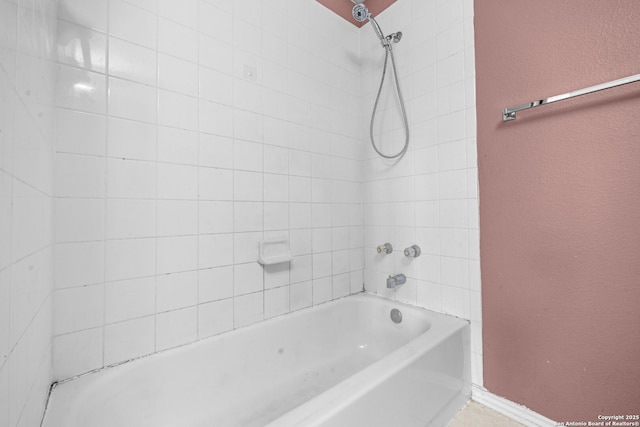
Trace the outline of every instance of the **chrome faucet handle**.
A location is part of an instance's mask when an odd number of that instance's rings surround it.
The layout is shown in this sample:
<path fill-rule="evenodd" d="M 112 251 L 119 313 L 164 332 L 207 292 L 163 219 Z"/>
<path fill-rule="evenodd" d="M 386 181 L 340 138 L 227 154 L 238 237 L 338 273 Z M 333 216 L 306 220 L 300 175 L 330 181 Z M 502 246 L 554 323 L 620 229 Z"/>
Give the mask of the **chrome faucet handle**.
<path fill-rule="evenodd" d="M 420 256 L 421 252 L 421 251 L 420 247 L 416 245 L 411 246 L 404 249 L 404 255 L 407 257 L 412 258 L 416 258 Z"/>
<path fill-rule="evenodd" d="M 393 252 L 393 248 L 391 244 L 390 243 L 386 243 L 382 245 L 379 245 L 377 248 L 377 252 L 380 254 L 389 254 Z"/>

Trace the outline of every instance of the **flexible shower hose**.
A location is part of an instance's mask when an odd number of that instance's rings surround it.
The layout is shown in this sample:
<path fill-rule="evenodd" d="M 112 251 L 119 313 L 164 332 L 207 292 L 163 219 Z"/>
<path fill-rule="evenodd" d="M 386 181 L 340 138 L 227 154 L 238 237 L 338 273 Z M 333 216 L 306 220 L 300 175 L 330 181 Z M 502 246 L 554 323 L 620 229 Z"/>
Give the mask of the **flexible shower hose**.
<path fill-rule="evenodd" d="M 394 159 L 404 155 L 408 148 L 410 136 L 409 135 L 409 127 L 405 105 L 401 90 L 393 52 L 390 46 L 385 46 L 385 57 L 382 76 L 380 86 L 375 101 L 370 124 L 370 139 L 372 146 L 378 155 L 387 159 Z M 374 123 L 377 110 L 386 75 L 389 55 L 391 56 L 391 60 L 396 88 L 401 108 L 405 131 L 405 144 L 401 151 L 393 155 L 387 155 L 383 153 L 377 148 L 374 137 Z"/>

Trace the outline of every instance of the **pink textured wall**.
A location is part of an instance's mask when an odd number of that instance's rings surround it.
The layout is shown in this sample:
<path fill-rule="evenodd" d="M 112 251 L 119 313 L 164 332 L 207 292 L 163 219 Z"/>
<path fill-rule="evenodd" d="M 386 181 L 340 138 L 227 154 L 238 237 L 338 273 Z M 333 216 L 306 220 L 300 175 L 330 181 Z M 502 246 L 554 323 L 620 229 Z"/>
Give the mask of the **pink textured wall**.
<path fill-rule="evenodd" d="M 354 5 L 351 0 L 316 0 L 321 4 L 330 9 L 348 21 L 359 27 L 366 23 L 359 23 L 352 18 L 352 9 Z M 365 5 L 372 15 L 375 17 L 396 1 L 397 0 L 366 0 Z"/>
<path fill-rule="evenodd" d="M 475 0 L 478 145 L 480 195 L 484 368 L 484 385 L 495 394 L 503 396 L 557 421 L 596 420 L 598 415 L 637 414 L 640 410 L 640 82 L 635 84 L 519 113 L 516 122 L 501 122 L 502 108 L 640 73 L 640 0 L 583 0 L 579 2 L 550 0 Z"/>

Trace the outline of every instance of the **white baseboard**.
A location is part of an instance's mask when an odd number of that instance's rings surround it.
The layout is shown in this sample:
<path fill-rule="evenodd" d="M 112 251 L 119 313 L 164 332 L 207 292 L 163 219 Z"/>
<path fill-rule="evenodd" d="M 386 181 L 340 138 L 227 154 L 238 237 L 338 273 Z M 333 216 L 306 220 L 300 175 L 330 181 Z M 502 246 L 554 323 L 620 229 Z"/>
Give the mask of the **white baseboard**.
<path fill-rule="evenodd" d="M 472 387 L 472 394 L 471 399 L 492 409 L 528 427 L 556 427 L 558 423 L 535 412 L 523 406 L 496 395 L 492 393 L 483 387 L 474 384 Z"/>

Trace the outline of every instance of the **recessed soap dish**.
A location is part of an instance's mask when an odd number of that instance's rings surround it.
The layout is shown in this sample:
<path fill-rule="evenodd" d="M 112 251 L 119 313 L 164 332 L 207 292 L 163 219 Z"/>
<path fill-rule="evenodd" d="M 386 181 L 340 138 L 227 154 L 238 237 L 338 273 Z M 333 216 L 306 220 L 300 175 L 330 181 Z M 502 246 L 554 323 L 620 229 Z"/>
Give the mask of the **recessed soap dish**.
<path fill-rule="evenodd" d="M 259 241 L 258 246 L 258 262 L 262 265 L 270 265 L 284 263 L 291 261 L 293 258 L 291 254 L 289 242 L 288 238 L 284 237 L 278 237 L 274 238 L 271 238 Z"/>

